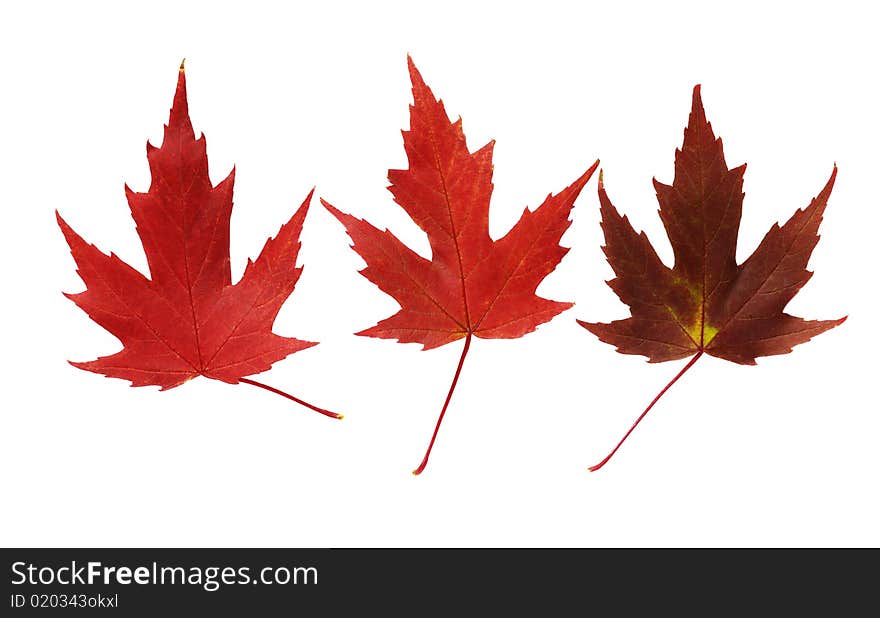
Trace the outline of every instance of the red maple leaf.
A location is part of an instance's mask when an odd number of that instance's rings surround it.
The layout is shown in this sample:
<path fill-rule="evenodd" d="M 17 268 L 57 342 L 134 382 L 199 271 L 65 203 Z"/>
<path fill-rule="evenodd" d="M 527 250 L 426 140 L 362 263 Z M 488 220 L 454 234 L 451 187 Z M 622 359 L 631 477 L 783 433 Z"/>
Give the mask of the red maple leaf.
<path fill-rule="evenodd" d="M 607 324 L 578 322 L 602 340 L 616 346 L 619 353 L 644 355 L 654 363 L 694 356 L 650 404 L 608 456 L 590 470 L 603 467 L 656 402 L 704 353 L 742 364 L 754 365 L 756 357 L 789 353 L 792 347 L 840 324 L 846 319 L 810 321 L 784 313 L 783 309 L 812 275 L 805 267 L 818 239 L 818 229 L 837 174 L 836 165 L 825 187 L 806 209 L 798 210 L 783 226 L 774 225 L 744 264 L 736 263 L 736 248 L 743 197 L 742 187 L 745 165 L 729 170 L 724 159 L 721 138 L 716 138 L 705 116 L 698 85 L 693 92 L 693 105 L 681 150 L 676 150 L 673 186 L 653 181 L 661 209 L 659 213 L 673 249 L 675 261 L 672 269 L 662 263 L 644 232 L 637 234 L 626 217 L 621 216 L 608 198 L 600 171 L 599 194 L 605 242 L 604 252 L 617 277 L 607 283 L 630 308 L 632 317 Z"/>
<path fill-rule="evenodd" d="M 152 180 L 148 193 L 137 193 L 126 187 L 126 195 L 149 266 L 149 279 L 113 254 L 107 255 L 85 241 L 55 212 L 87 290 L 68 296 L 96 322 L 122 341 L 122 351 L 90 362 L 71 362 L 77 368 L 131 381 L 133 386 L 158 385 L 163 390 L 175 387 L 199 375 L 233 384 L 243 382 L 280 394 L 326 415 L 342 417 L 243 376 L 264 372 L 275 362 L 316 343 L 276 335 L 270 330 L 279 310 L 293 290 L 303 268 L 296 268 L 299 238 L 312 193 L 308 195 L 296 213 L 265 246 L 256 261 L 249 260 L 240 282 L 231 284 L 229 246 L 234 170 L 216 187 L 210 183 L 204 135 L 196 139 L 188 113 L 184 69 L 181 65 L 173 104 L 161 147 L 146 146 Z"/>
<path fill-rule="evenodd" d="M 396 201 L 429 237 L 432 260 L 418 255 L 389 232 L 340 211 L 322 200 L 323 205 L 341 221 L 353 241 L 353 248 L 368 264 L 360 273 L 398 301 L 402 310 L 357 335 L 420 343 L 427 350 L 464 338 L 463 351 L 425 456 L 413 474 L 420 474 L 427 464 L 438 431 L 456 385 L 473 336 L 484 338 L 519 338 L 573 305 L 549 300 L 535 295 L 536 286 L 552 271 L 569 249 L 559 247 L 560 238 L 570 225 L 568 217 L 577 196 L 598 165 L 598 161 L 572 184 L 556 195 L 549 195 L 536 211 L 525 209 L 520 219 L 503 238 L 493 242 L 487 227 L 492 186 L 492 142 L 472 153 L 468 150 L 460 119 L 451 123 L 442 102 L 436 99 L 409 58 L 409 70 L 413 86 L 414 103 L 410 108 L 410 130 L 402 133 L 410 169 L 389 171 L 390 189 Z"/>

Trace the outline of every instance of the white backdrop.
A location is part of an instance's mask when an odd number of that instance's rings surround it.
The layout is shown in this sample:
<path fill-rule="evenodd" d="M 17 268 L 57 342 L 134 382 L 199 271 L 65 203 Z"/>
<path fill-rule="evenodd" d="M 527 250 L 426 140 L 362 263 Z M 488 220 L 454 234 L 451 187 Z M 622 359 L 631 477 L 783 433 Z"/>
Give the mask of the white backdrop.
<path fill-rule="evenodd" d="M 279 10 L 274 3 L 152 3 L 21 3 L 5 8 L 0 30 L 0 122 L 3 406 L 0 421 L 0 544 L 23 546 L 749 546 L 878 545 L 880 431 L 875 376 L 877 337 L 878 110 L 876 22 L 855 3 L 797 3 L 786 9 L 747 1 L 712 9 L 704 3 L 496 3 L 317 3 Z M 739 258 L 746 258 L 773 222 L 786 219 L 820 190 L 837 161 L 840 171 L 810 268 L 817 273 L 788 309 L 810 319 L 851 316 L 844 325 L 784 355 L 746 367 L 706 357 L 669 392 L 605 469 L 587 473 L 685 361 L 654 365 L 617 353 L 574 322 L 625 317 L 629 311 L 602 282 L 612 274 L 602 255 L 595 177 L 579 198 L 564 244 L 574 248 L 538 292 L 577 305 L 522 340 L 475 340 L 426 474 L 414 477 L 460 353 L 461 342 L 433 350 L 351 335 L 393 313 L 396 303 L 355 272 L 362 266 L 340 224 L 314 202 L 302 235 L 304 275 L 274 326 L 277 333 L 321 342 L 256 378 L 347 415 L 336 422 L 251 387 L 199 379 L 165 393 L 84 372 L 66 363 L 116 352 L 120 344 L 60 294 L 84 289 L 52 213 L 56 207 L 85 238 L 146 272 L 146 263 L 124 198 L 123 183 L 143 192 L 150 185 L 144 143 L 160 143 L 182 57 L 186 57 L 191 117 L 206 137 L 213 181 L 237 167 L 231 246 L 234 281 L 311 188 L 340 208 L 391 229 L 424 255 L 428 242 L 387 193 L 387 169 L 407 167 L 399 130 L 408 127 L 408 52 L 452 115 L 462 115 L 471 150 L 497 139 L 491 233 L 501 236 L 522 212 L 568 184 L 600 156 L 610 197 L 671 261 L 650 179 L 669 181 L 696 82 L 731 167 L 747 161 Z"/>

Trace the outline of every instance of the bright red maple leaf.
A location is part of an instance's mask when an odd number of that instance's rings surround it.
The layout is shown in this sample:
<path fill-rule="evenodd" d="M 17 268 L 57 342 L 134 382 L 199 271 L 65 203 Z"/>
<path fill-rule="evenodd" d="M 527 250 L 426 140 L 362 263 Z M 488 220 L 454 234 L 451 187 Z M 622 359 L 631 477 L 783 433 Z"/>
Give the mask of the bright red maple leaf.
<path fill-rule="evenodd" d="M 409 58 L 409 70 L 413 86 L 414 103 L 410 108 L 410 130 L 402 133 L 410 169 L 389 171 L 390 189 L 396 201 L 428 236 L 433 258 L 427 259 L 417 254 L 390 233 L 340 211 L 322 200 L 323 205 L 341 221 L 353 241 L 353 248 L 368 264 L 360 273 L 400 303 L 400 312 L 356 334 L 422 344 L 425 350 L 465 338 L 463 351 L 425 456 L 414 474 L 420 474 L 424 469 L 458 379 L 473 336 L 485 338 L 519 338 L 573 305 L 569 303 L 547 300 L 534 294 L 539 283 L 553 270 L 568 250 L 557 243 L 570 224 L 568 217 L 577 196 L 598 165 L 598 161 L 572 184 L 556 195 L 549 195 L 536 211 L 525 209 L 520 219 L 503 238 L 493 242 L 489 234 L 488 221 L 492 182 L 492 142 L 472 153 L 468 150 L 460 119 L 451 123 L 442 102 L 436 99 Z"/>
<path fill-rule="evenodd" d="M 199 375 L 233 384 L 243 382 L 280 394 L 329 416 L 342 418 L 245 376 L 266 371 L 275 361 L 317 344 L 274 334 L 270 329 L 280 309 L 293 290 L 303 268 L 296 268 L 300 234 L 312 194 L 308 195 L 296 213 L 265 246 L 256 261 L 249 260 L 241 281 L 232 285 L 229 249 L 234 170 L 216 187 L 210 183 L 204 135 L 196 139 L 188 113 L 184 69 L 181 65 L 173 104 L 161 147 L 146 146 L 152 179 L 148 193 L 140 193 L 124 188 L 149 267 L 149 279 L 113 254 L 107 255 L 83 240 L 56 212 L 57 218 L 87 290 L 67 295 L 96 322 L 118 338 L 124 346 L 120 352 L 88 362 L 71 362 L 77 368 L 131 381 L 133 386 L 157 385 L 163 390 L 175 387 Z"/>
<path fill-rule="evenodd" d="M 611 453 L 591 470 L 603 467 L 655 403 L 704 353 L 742 364 L 754 365 L 756 357 L 789 353 L 793 347 L 841 323 L 846 319 L 810 321 L 784 313 L 783 309 L 812 275 L 805 267 L 818 239 L 817 233 L 837 174 L 836 165 L 825 187 L 806 209 L 799 210 L 782 226 L 774 225 L 744 264 L 736 263 L 736 248 L 743 197 L 742 187 L 745 165 L 729 170 L 724 159 L 721 138 L 716 138 L 705 116 L 698 85 L 693 92 L 693 103 L 681 150 L 676 150 L 673 186 L 654 181 L 662 220 L 674 252 L 674 267 L 670 269 L 660 260 L 644 232 L 637 234 L 625 216 L 621 216 L 608 198 L 600 171 L 599 194 L 607 259 L 617 277 L 607 283 L 630 308 L 632 317 L 607 324 L 578 322 L 602 340 L 616 346 L 619 353 L 644 355 L 653 363 L 694 356 L 650 404 Z"/>

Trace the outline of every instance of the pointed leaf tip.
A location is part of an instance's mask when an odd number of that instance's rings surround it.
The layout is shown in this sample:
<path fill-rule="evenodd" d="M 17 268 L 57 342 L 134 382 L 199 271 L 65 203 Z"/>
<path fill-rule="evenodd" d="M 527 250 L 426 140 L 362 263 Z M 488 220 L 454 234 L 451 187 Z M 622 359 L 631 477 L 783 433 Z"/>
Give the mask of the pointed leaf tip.
<path fill-rule="evenodd" d="M 303 203 L 303 205 L 310 205 L 316 189 L 316 186 L 313 186 L 308 193 Z"/>
<path fill-rule="evenodd" d="M 180 73 L 184 73 L 185 71 L 185 58 L 183 58 L 181 62 L 179 67 L 179 71 Z"/>
<path fill-rule="evenodd" d="M 434 99 L 436 100 L 431 90 L 427 85 L 411 57 L 412 56 L 407 55 L 408 69 L 410 75 L 414 97 L 414 103 L 418 102 L 420 95 L 426 96 L 430 99 Z"/>
<path fill-rule="evenodd" d="M 581 180 L 585 183 L 589 180 L 599 167 L 600 163 L 600 159 L 598 159 L 584 172 L 579 180 Z"/>
<path fill-rule="evenodd" d="M 701 83 L 694 86 L 692 97 L 692 114 L 698 114 L 705 122 L 705 114 L 701 94 Z"/>
<path fill-rule="evenodd" d="M 194 132 L 192 126 L 189 116 L 187 96 L 186 79 L 184 68 L 185 58 L 179 70 L 177 84 L 167 125 L 168 129 L 180 132 L 188 137 Z M 150 148 L 149 142 L 147 147 Z"/>
<path fill-rule="evenodd" d="M 337 218 L 343 214 L 337 209 L 330 203 L 323 198 L 319 196 L 319 201 L 323 207 L 327 210 Z"/>

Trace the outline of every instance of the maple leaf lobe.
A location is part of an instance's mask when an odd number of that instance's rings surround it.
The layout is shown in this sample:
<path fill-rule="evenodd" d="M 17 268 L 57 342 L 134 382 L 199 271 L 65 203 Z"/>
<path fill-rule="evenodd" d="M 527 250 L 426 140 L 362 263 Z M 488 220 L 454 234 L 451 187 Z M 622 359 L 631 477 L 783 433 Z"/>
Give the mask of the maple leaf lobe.
<path fill-rule="evenodd" d="M 805 209 L 799 210 L 782 226 L 774 225 L 753 253 L 742 265 L 736 263 L 736 248 L 743 198 L 742 187 L 745 165 L 728 170 L 720 137 L 716 138 L 703 108 L 699 84 L 693 91 L 692 108 L 681 149 L 676 150 L 674 179 L 671 186 L 654 180 L 662 221 L 674 253 L 674 264 L 671 269 L 662 262 L 644 232 L 636 233 L 626 216 L 621 216 L 609 199 L 601 172 L 598 189 L 605 244 L 603 250 L 616 276 L 607 283 L 631 311 L 631 317 L 606 324 L 577 321 L 620 353 L 645 355 L 651 363 L 672 360 L 702 352 L 742 364 L 754 364 L 757 357 L 791 352 L 792 347 L 842 323 L 846 319 L 809 321 L 783 313 L 783 309 L 812 274 L 805 268 L 818 239 L 818 229 L 837 174 L 836 164 L 824 188 Z"/>
<path fill-rule="evenodd" d="M 323 200 L 324 206 L 345 226 L 355 250 L 367 264 L 360 272 L 399 303 L 401 311 L 356 334 L 422 344 L 426 350 L 472 335 L 484 338 L 518 338 L 573 305 L 541 298 L 535 292 L 538 285 L 556 266 L 568 250 L 558 244 L 570 224 L 568 217 L 579 193 L 597 167 L 598 161 L 570 186 L 555 195 L 550 194 L 535 211 L 525 210 L 517 223 L 501 238 L 493 242 L 489 234 L 489 208 L 493 187 L 492 142 L 473 152 L 468 149 L 460 118 L 451 123 L 442 101 L 436 98 L 408 56 L 413 95 L 409 130 L 402 131 L 409 169 L 389 171 L 390 190 L 395 201 L 428 236 L 432 259 L 423 258 L 387 230 L 381 231 L 365 221 L 342 212 Z"/>
<path fill-rule="evenodd" d="M 284 301 L 292 292 L 302 269 L 296 267 L 299 238 L 312 193 L 274 238 L 268 239 L 258 259 L 249 262 L 239 283 L 231 284 L 229 237 L 234 171 L 215 187 L 209 180 L 205 136 L 196 139 L 188 113 L 185 76 L 182 62 L 175 95 L 160 148 L 146 144 L 152 182 L 147 193 L 137 193 L 126 186 L 125 192 L 147 260 L 149 279 L 113 254 L 108 256 L 80 236 L 55 212 L 87 290 L 76 294 L 65 294 L 95 321 L 120 340 L 124 350 L 92 361 L 71 363 L 78 368 L 128 380 L 135 386 L 159 385 L 164 391 L 200 375 L 231 383 L 268 369 L 275 361 L 316 344 L 273 334 L 270 329 Z"/>

